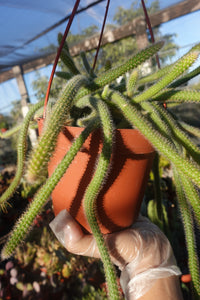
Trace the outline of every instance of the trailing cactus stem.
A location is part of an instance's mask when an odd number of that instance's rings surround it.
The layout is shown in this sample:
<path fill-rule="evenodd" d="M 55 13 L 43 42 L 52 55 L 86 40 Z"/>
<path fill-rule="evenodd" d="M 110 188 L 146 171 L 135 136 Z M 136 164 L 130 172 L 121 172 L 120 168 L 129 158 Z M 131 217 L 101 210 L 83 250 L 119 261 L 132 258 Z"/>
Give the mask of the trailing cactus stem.
<path fill-rule="evenodd" d="M 158 109 L 151 103 L 147 101 L 145 101 L 141 103 L 141 107 L 145 110 L 149 112 L 149 117 L 156 125 L 159 130 L 162 134 L 163 135 L 168 138 L 172 140 L 170 141 L 173 141 L 173 139 L 171 139 L 173 135 L 171 128 L 169 126 L 166 121 L 162 118 Z"/>
<path fill-rule="evenodd" d="M 85 193 L 84 198 L 84 209 L 88 223 L 95 238 L 101 257 L 104 266 L 107 284 L 108 284 L 109 298 L 115 300 L 120 299 L 119 294 L 114 265 L 112 264 L 107 247 L 106 247 L 104 239 L 99 227 L 97 219 L 96 199 L 105 181 L 105 178 L 108 172 L 112 150 L 112 137 L 113 133 L 112 122 L 105 103 L 100 100 L 97 101 L 95 106 L 96 106 L 100 116 L 103 130 L 104 139 L 102 152 L 100 155 L 95 172 L 93 178 L 88 187 Z"/>
<path fill-rule="evenodd" d="M 200 150 L 198 147 L 189 137 L 183 130 L 181 126 L 178 122 L 176 122 L 172 115 L 167 110 L 155 103 L 152 105 L 159 111 L 161 115 L 161 119 L 165 120 L 165 121 L 173 133 L 179 143 L 183 145 L 188 152 L 199 165 L 200 165 Z"/>
<path fill-rule="evenodd" d="M 82 51 L 81 53 L 80 51 L 80 56 L 81 58 L 86 71 L 88 74 L 90 76 L 94 78 L 96 77 L 96 76 L 93 69 L 91 68 L 86 56 L 86 53 Z"/>
<path fill-rule="evenodd" d="M 58 38 L 57 36 L 58 42 L 59 46 L 60 45 L 62 41 L 63 35 L 62 33 L 58 33 Z M 70 53 L 69 50 L 68 44 L 67 43 L 65 39 L 63 46 L 63 50 L 64 49 L 69 53 Z"/>
<path fill-rule="evenodd" d="M 197 299 L 199 299 L 200 295 L 200 271 L 198 259 L 198 256 L 196 252 L 196 246 L 195 248 L 196 243 L 194 233 L 194 228 L 192 216 L 189 205 L 188 206 L 187 200 L 183 191 L 184 189 L 183 183 L 181 179 L 179 179 L 184 177 L 180 176 L 180 172 L 174 168 L 173 169 L 174 177 L 177 195 L 179 206 L 181 212 L 185 235 L 187 245 L 188 255 L 188 259 L 189 269 L 191 274 L 195 292 Z"/>
<path fill-rule="evenodd" d="M 72 78 L 73 76 L 71 73 L 62 71 L 59 71 L 55 72 L 56 75 L 61 78 L 64 79 L 68 80 Z"/>
<path fill-rule="evenodd" d="M 138 85 L 142 85 L 147 83 L 155 81 L 159 79 L 163 76 L 165 75 L 172 69 L 173 65 L 169 65 L 165 67 L 156 71 L 155 73 L 148 75 L 140 79 L 139 78 Z"/>
<path fill-rule="evenodd" d="M 164 218 L 162 204 L 162 196 L 160 180 L 159 165 L 159 155 L 160 154 L 156 153 L 154 159 L 153 166 L 152 171 L 153 169 L 154 181 L 154 190 L 157 213 L 157 217 L 158 216 L 160 220 L 164 221 Z"/>
<path fill-rule="evenodd" d="M 34 182 L 42 177 L 46 177 L 47 167 L 48 162 L 55 147 L 56 143 L 57 137 L 63 126 L 66 121 L 69 110 L 73 103 L 76 94 L 81 85 L 87 84 L 87 78 L 81 75 L 77 75 L 72 78 L 67 84 L 62 94 L 61 98 L 57 101 L 52 110 L 50 117 L 47 117 L 43 130 L 42 134 L 39 140 L 38 146 L 34 149 L 30 157 L 27 170 L 26 177 L 29 182 Z"/>
<path fill-rule="evenodd" d="M 139 95 L 134 98 L 134 102 L 140 102 L 149 99 L 155 95 L 168 85 L 174 80 L 178 77 L 192 65 L 198 57 L 199 53 L 199 51 L 193 51 L 195 52 L 190 52 L 177 61 L 171 71 L 168 73 L 159 81 Z"/>
<path fill-rule="evenodd" d="M 199 66 L 196 68 L 195 69 L 184 76 L 180 78 L 174 82 L 170 85 L 170 88 L 174 88 L 179 87 L 179 86 L 184 84 L 190 80 L 198 75 L 199 75 L 200 71 L 200 66 Z"/>
<path fill-rule="evenodd" d="M 123 64 L 117 67 L 110 69 L 102 74 L 96 78 L 94 80 L 88 87 L 80 89 L 76 97 L 78 99 L 86 95 L 91 93 L 91 91 L 95 91 L 101 88 L 117 79 L 120 76 L 125 74 L 126 72 L 131 70 L 135 68 L 159 51 L 162 47 L 164 43 L 164 42 L 161 41 L 152 45 L 141 51 L 128 60 Z"/>
<path fill-rule="evenodd" d="M 195 184 L 200 188 L 200 169 L 193 163 L 187 159 L 183 158 L 175 149 L 170 140 L 165 137 L 161 135 L 159 131 L 155 129 L 154 124 L 147 120 L 147 119 L 137 108 L 137 104 L 132 103 L 130 104 L 126 98 L 121 94 L 111 89 L 107 86 L 102 93 L 102 97 L 106 100 L 110 99 L 122 112 L 124 116 L 129 122 L 132 126 L 137 128 L 152 144 L 157 150 L 157 151 L 161 153 L 170 161 L 181 171 L 187 176 L 192 179 Z"/>
<path fill-rule="evenodd" d="M 72 73 L 72 74 L 76 75 L 80 74 L 80 72 L 77 68 L 71 56 L 68 51 L 67 51 L 64 49 L 62 49 L 60 56 L 60 57 L 63 62 Z"/>
<path fill-rule="evenodd" d="M 162 102 L 160 101 L 165 101 L 168 103 L 172 102 L 181 103 L 187 102 L 188 103 L 200 103 L 200 93 L 199 91 L 191 90 L 187 90 L 169 89 L 165 89 L 153 97 L 152 98 L 153 101 Z"/>
<path fill-rule="evenodd" d="M 82 98 L 77 101 L 75 106 L 82 109 L 86 107 L 89 107 L 91 109 L 91 113 L 88 115 L 82 117 L 77 120 L 77 122 L 76 122 L 79 127 L 83 127 L 87 126 L 88 122 L 89 122 L 94 118 L 96 118 L 98 114 L 97 110 L 94 106 L 94 103 L 100 99 L 97 100 L 95 97 L 87 95 L 88 96 L 86 96 Z"/>
<path fill-rule="evenodd" d="M 25 163 L 26 144 L 27 134 L 28 130 L 30 121 L 34 114 L 38 109 L 44 105 L 44 101 L 41 101 L 31 107 L 26 116 L 22 125 L 19 135 L 18 139 L 17 152 L 17 170 L 14 178 L 10 185 L 5 192 L 1 195 L 0 200 L 0 206 L 2 210 L 6 209 L 7 201 L 13 194 L 16 190 L 19 184 L 22 177 Z"/>
<path fill-rule="evenodd" d="M 0 130 L 0 138 L 5 139 L 11 138 L 10 137 L 21 129 L 23 124 L 18 124 L 20 125 L 17 125 L 14 127 L 10 129 L 5 131 L 6 132 L 1 132 Z"/>
<path fill-rule="evenodd" d="M 53 190 L 57 184 L 64 174 L 66 170 L 71 163 L 77 153 L 90 133 L 99 125 L 99 120 L 97 119 L 91 122 L 81 133 L 77 139 L 76 139 L 67 153 L 63 159 L 59 164 L 53 173 L 51 177 L 47 179 L 46 183 L 41 187 L 30 204 L 27 210 L 18 221 L 13 230 L 8 241 L 2 250 L 1 257 L 5 259 L 11 256 L 15 250 L 17 246 L 21 243 L 30 229 L 35 218 L 42 208 L 51 194 Z"/>
<path fill-rule="evenodd" d="M 182 182 L 183 190 L 185 194 L 187 200 L 190 204 L 193 210 L 195 218 L 200 229 L 200 208 L 199 201 L 200 195 L 196 188 L 191 181 L 189 181 L 180 171 L 179 175 Z"/>
<path fill-rule="evenodd" d="M 138 78 L 138 74 L 139 75 L 137 70 L 134 70 L 131 74 L 127 82 L 127 88 L 126 86 L 127 92 L 128 97 L 132 97 L 134 93 L 135 86 Z"/>
<path fill-rule="evenodd" d="M 191 134 L 196 137 L 200 138 L 200 129 L 196 127 L 193 126 L 181 121 L 180 123 L 182 127 L 187 133 Z"/>

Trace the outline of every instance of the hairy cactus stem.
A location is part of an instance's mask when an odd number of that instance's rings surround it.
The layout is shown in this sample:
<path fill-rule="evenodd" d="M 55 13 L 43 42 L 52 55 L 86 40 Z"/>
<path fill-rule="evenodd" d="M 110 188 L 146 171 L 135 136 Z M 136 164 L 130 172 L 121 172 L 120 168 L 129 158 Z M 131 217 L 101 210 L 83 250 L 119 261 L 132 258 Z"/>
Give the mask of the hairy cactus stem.
<path fill-rule="evenodd" d="M 115 300 L 120 299 L 119 294 L 114 265 L 112 263 L 109 254 L 109 252 L 105 244 L 104 238 L 100 230 L 97 219 L 96 199 L 102 187 L 105 182 L 105 179 L 108 173 L 112 151 L 112 145 L 113 127 L 110 114 L 108 110 L 107 105 L 103 101 L 99 100 L 93 103 L 96 107 L 99 113 L 103 130 L 103 148 L 99 158 L 95 172 L 93 177 L 85 193 L 84 198 L 84 209 L 88 223 L 94 236 L 103 262 L 109 294 L 109 298 Z"/>
<path fill-rule="evenodd" d="M 184 188 L 183 183 L 181 179 L 183 177 L 179 171 L 173 167 L 173 171 L 178 201 L 182 217 L 182 221 L 183 223 L 188 253 L 188 259 L 189 269 L 191 274 L 195 292 L 196 295 L 200 296 L 200 276 L 199 278 L 200 271 L 198 259 L 198 256 L 196 252 L 196 246 L 195 248 L 196 243 L 193 229 L 194 227 L 192 216 L 189 205 L 188 206 L 187 200 L 184 193 Z"/>
<path fill-rule="evenodd" d="M 129 122 L 132 126 L 137 128 L 152 144 L 158 152 L 160 152 L 170 161 L 181 171 L 187 176 L 192 179 L 195 184 L 200 188 L 200 170 L 198 166 L 187 159 L 183 158 L 176 150 L 169 139 L 160 134 L 159 130 L 156 130 L 154 125 L 151 120 L 147 120 L 140 111 L 137 107 L 137 105 L 133 103 L 130 104 L 126 98 L 120 93 L 110 89 L 109 90 L 108 86 L 103 90 L 102 96 L 105 100 L 111 99 L 114 104 L 121 110 L 124 116 Z"/>
<path fill-rule="evenodd" d="M 128 97 L 132 97 L 134 93 L 135 86 L 139 75 L 137 70 L 134 70 L 131 74 L 127 82 L 127 84 L 126 88 Z"/>
<path fill-rule="evenodd" d="M 61 78 L 67 80 L 71 79 L 73 76 L 71 73 L 62 71 L 58 71 L 54 73 L 56 74 L 56 75 Z"/>
<path fill-rule="evenodd" d="M 58 165 L 51 176 L 47 179 L 45 183 L 40 189 L 37 193 L 32 201 L 26 211 L 19 220 L 12 231 L 9 239 L 2 251 L 1 256 L 4 260 L 12 255 L 16 248 L 23 240 L 27 234 L 30 229 L 35 218 L 40 212 L 42 208 L 51 194 L 53 190 L 61 178 L 64 174 L 66 170 L 71 163 L 75 156 L 82 146 L 84 142 L 89 135 L 93 130 L 99 126 L 99 118 L 91 121 L 85 129 L 81 133 L 77 139 L 75 140 L 67 153 L 62 160 Z"/>
<path fill-rule="evenodd" d="M 153 171 L 154 179 L 154 192 L 156 204 L 157 214 L 160 219 L 160 220 L 164 221 L 164 217 L 162 205 L 162 196 L 160 180 L 159 165 L 159 155 L 160 154 L 156 153 L 154 159 L 152 171 Z"/>
<path fill-rule="evenodd" d="M 75 107 L 82 109 L 83 109 L 87 107 L 91 109 L 91 113 L 88 115 L 82 117 L 77 120 L 76 123 L 78 126 L 83 127 L 87 126 L 88 122 L 90 122 L 92 119 L 97 117 L 98 113 L 95 105 L 96 101 L 98 101 L 94 96 L 88 95 L 82 98 L 81 98 L 76 102 Z"/>
<path fill-rule="evenodd" d="M 182 182 L 182 187 L 186 198 L 188 202 L 191 206 L 193 210 L 195 219 L 196 219 L 197 224 L 199 227 L 200 229 L 200 213 L 199 196 L 199 192 L 191 181 L 186 178 L 180 171 L 179 173 L 180 179 Z"/>
<path fill-rule="evenodd" d="M 77 68 L 74 62 L 74 61 L 70 55 L 69 52 L 68 52 L 64 49 L 61 51 L 60 58 L 63 62 L 68 68 L 72 73 L 72 74 L 76 75 L 80 74 L 80 72 Z"/>
<path fill-rule="evenodd" d="M 179 60 L 176 62 L 170 72 L 165 75 L 162 79 L 140 94 L 133 99 L 134 102 L 141 102 L 151 98 L 152 97 L 159 92 L 168 85 L 185 71 L 195 62 L 199 55 L 199 51 L 193 51 L 195 52 L 190 52 L 185 55 Z"/>
<path fill-rule="evenodd" d="M 199 66 L 192 71 L 178 79 L 170 85 L 170 88 L 174 88 L 178 87 L 183 84 L 184 84 L 190 80 L 198 75 L 199 75 L 200 71 L 200 66 Z"/>
<path fill-rule="evenodd" d="M 185 131 L 190 134 L 196 137 L 200 137 L 200 129 L 191 125 L 188 124 L 182 121 L 181 120 L 180 124 Z"/>
<path fill-rule="evenodd" d="M 54 150 L 56 143 L 58 134 L 66 121 L 66 118 L 69 111 L 74 102 L 75 96 L 77 92 L 80 87 L 88 82 L 87 78 L 81 75 L 78 75 L 69 80 L 60 98 L 53 107 L 52 111 L 49 117 L 47 117 L 43 130 L 42 134 L 39 140 L 38 146 L 34 149 L 30 157 L 27 170 L 26 177 L 29 182 L 35 182 L 43 176 L 47 177 L 46 176 L 47 167 L 49 159 L 51 155 Z"/>
<path fill-rule="evenodd" d="M 123 64 L 117 67 L 110 69 L 99 76 L 92 81 L 87 87 L 80 89 L 80 90 L 77 94 L 76 98 L 78 99 L 88 94 L 101 88 L 117 79 L 120 76 L 126 73 L 126 72 L 135 68 L 152 56 L 163 47 L 164 42 L 160 41 L 160 42 L 154 44 L 141 51 L 128 60 Z"/>
<path fill-rule="evenodd" d="M 21 129 L 23 124 L 18 124 L 20 125 L 17 125 L 14 127 L 10 129 L 5 131 L 6 132 L 1 132 L 0 130 L 0 138 L 5 139 L 6 139 L 10 138 L 13 134 L 17 132 Z"/>
<path fill-rule="evenodd" d="M 143 85 L 147 83 L 150 83 L 159 79 L 165 75 L 172 69 L 173 65 L 174 64 L 170 65 L 169 65 L 163 68 L 158 70 L 154 73 L 141 78 L 141 79 L 138 80 L 138 85 Z"/>
<path fill-rule="evenodd" d="M 166 121 L 162 117 L 160 112 L 158 108 L 150 102 L 146 101 L 142 102 L 141 101 L 141 106 L 144 110 L 149 112 L 149 117 L 155 124 L 161 134 L 170 140 L 172 141 L 170 142 L 174 144 L 173 139 L 173 132 Z"/>
<path fill-rule="evenodd" d="M 181 126 L 173 117 L 167 110 L 157 104 L 154 103 L 153 106 L 160 112 L 161 116 L 162 119 L 165 120 L 171 130 L 176 138 L 178 142 L 180 142 L 185 148 L 195 161 L 200 165 L 200 150 L 198 147 L 189 137 L 183 130 Z"/>
<path fill-rule="evenodd" d="M 91 76 L 93 78 L 97 77 L 96 76 L 93 69 L 91 68 L 87 58 L 86 55 L 86 53 L 82 51 L 81 50 L 80 55 L 81 58 L 86 71 L 90 77 Z"/>
<path fill-rule="evenodd" d="M 27 134 L 30 122 L 35 112 L 44 105 L 44 101 L 41 101 L 31 107 L 27 114 L 21 127 L 21 129 L 19 135 L 17 149 L 17 170 L 14 178 L 10 185 L 5 192 L 1 195 L 0 200 L 0 207 L 5 210 L 7 203 L 8 205 L 7 200 L 11 197 L 16 190 L 19 184 L 22 177 L 25 163 L 26 145 Z"/>
<path fill-rule="evenodd" d="M 163 101 L 167 101 L 167 103 L 173 102 L 180 103 L 188 102 L 189 103 L 200 103 L 200 93 L 199 91 L 191 90 L 172 89 L 171 89 L 165 89 L 153 97 L 152 98 L 153 103 L 155 101 L 159 102 Z"/>

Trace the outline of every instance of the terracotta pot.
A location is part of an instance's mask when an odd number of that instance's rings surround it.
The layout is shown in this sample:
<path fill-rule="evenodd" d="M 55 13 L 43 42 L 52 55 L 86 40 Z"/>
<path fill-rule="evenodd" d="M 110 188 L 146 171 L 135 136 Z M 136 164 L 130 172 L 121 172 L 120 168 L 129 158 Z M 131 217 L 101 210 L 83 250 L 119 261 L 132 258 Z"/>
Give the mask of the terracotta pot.
<path fill-rule="evenodd" d="M 102 189 L 97 199 L 97 210 L 100 227 L 103 233 L 118 231 L 131 225 L 138 215 L 145 190 L 154 155 L 154 150 L 150 143 L 136 130 L 132 129 L 121 129 L 116 131 L 116 134 L 110 172 Z M 56 216 L 62 209 L 67 209 L 74 218 L 88 231 L 90 231 L 83 209 L 83 197 L 86 189 L 92 177 L 96 162 L 99 154 L 102 148 L 101 130 L 97 130 L 89 136 L 62 178 L 53 191 L 52 196 L 54 211 Z M 72 142 L 81 132 L 84 128 L 76 127 L 65 127 L 58 137 L 57 146 L 55 152 L 50 161 L 48 170 L 51 175 L 70 147 Z M 39 119 L 39 132 L 41 132 L 43 119 Z"/>

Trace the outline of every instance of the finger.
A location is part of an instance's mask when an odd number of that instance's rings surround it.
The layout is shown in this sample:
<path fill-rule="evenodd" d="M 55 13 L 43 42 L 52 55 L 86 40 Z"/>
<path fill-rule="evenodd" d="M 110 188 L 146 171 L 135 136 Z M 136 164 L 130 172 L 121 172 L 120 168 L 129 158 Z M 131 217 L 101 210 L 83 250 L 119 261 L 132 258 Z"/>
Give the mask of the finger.
<path fill-rule="evenodd" d="M 100 255 L 93 236 L 88 234 L 88 235 L 84 234 L 81 228 L 77 222 L 74 219 L 67 211 L 68 210 L 62 210 L 54 219 L 49 225 L 52 230 L 57 238 L 64 247 L 70 252 L 75 254 L 93 257 L 100 258 Z"/>

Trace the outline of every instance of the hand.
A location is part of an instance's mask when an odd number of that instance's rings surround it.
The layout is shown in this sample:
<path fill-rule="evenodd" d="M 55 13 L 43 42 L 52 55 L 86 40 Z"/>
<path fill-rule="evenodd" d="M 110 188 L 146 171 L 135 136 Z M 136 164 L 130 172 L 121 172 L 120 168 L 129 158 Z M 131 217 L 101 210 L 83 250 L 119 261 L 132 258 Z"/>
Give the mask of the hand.
<path fill-rule="evenodd" d="M 121 271 L 120 283 L 127 299 L 138 299 L 149 290 L 157 279 L 163 278 L 175 275 L 180 275 L 180 272 L 176 264 L 170 244 L 166 237 L 157 226 L 150 222 L 147 218 L 140 216 L 134 224 L 130 228 L 114 233 L 105 235 L 104 237 L 110 253 L 111 258 L 114 264 L 118 266 Z M 84 234 L 80 226 L 66 210 L 62 210 L 57 216 L 49 225 L 59 240 L 70 253 L 98 258 L 101 258 L 93 235 L 89 234 Z"/>

